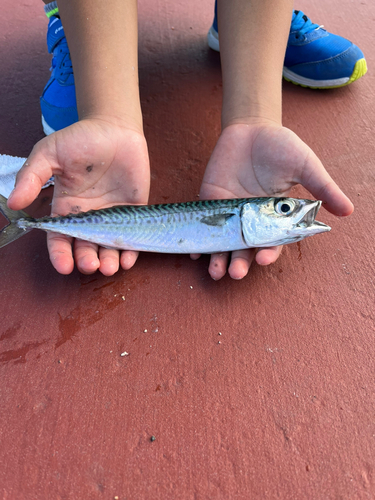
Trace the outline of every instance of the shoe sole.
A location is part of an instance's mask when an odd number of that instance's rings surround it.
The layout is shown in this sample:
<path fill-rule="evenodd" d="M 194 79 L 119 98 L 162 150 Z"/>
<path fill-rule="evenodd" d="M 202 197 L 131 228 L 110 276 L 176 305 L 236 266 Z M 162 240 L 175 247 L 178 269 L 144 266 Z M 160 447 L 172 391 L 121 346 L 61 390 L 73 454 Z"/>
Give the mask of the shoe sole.
<path fill-rule="evenodd" d="M 317 81 L 305 78 L 300 76 L 295 73 L 284 67 L 283 72 L 283 76 L 285 80 L 297 85 L 307 88 L 316 89 L 330 89 L 343 87 L 348 85 L 352 83 L 360 78 L 367 73 L 367 65 L 366 60 L 363 58 L 357 61 L 354 68 L 352 75 L 349 77 L 338 79 L 333 80 Z"/>
<path fill-rule="evenodd" d="M 43 115 L 42 116 L 42 125 L 44 133 L 48 136 L 49 135 L 55 132 L 55 130 L 47 124 L 47 123 Z"/>
<path fill-rule="evenodd" d="M 319 81 L 305 78 L 293 72 L 284 66 L 283 70 L 283 78 L 293 84 L 312 89 L 326 89 L 339 88 L 350 84 L 366 74 L 367 68 L 366 60 L 363 57 L 356 62 L 352 75 L 349 77 L 339 79 Z M 211 27 L 207 35 L 207 39 L 209 47 L 216 52 L 220 52 L 219 40 L 217 32 Z"/>
<path fill-rule="evenodd" d="M 213 50 L 217 52 L 220 52 L 219 41 L 217 32 L 214 30 L 212 26 L 208 32 L 207 36 L 207 40 L 209 47 Z"/>

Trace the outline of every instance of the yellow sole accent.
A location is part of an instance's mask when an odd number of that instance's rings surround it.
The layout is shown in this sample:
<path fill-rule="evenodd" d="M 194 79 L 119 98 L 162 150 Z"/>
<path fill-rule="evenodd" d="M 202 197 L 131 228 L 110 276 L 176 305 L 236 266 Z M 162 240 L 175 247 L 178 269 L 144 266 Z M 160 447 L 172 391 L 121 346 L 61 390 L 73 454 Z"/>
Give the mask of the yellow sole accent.
<path fill-rule="evenodd" d="M 298 83 L 293 81 L 289 79 L 284 76 L 283 78 L 287 81 L 292 83 L 298 86 L 301 86 L 305 88 L 318 89 L 330 89 L 344 87 L 357 80 L 366 74 L 367 70 L 367 65 L 366 60 L 363 58 L 356 62 L 353 72 L 349 79 L 346 83 L 340 85 L 332 86 L 326 87 L 328 86 L 314 87 Z"/>
<path fill-rule="evenodd" d="M 355 65 L 354 70 L 347 84 L 351 83 L 357 80 L 361 77 L 365 75 L 367 71 L 367 64 L 365 58 L 358 60 L 356 64 Z"/>

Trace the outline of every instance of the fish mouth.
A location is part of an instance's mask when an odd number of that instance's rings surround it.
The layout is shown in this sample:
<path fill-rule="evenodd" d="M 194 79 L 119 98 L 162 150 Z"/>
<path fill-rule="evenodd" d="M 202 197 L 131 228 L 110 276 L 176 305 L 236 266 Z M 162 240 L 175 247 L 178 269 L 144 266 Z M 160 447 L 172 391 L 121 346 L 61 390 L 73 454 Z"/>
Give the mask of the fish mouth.
<path fill-rule="evenodd" d="M 305 229 L 315 234 L 322 232 L 330 231 L 331 229 L 329 226 L 321 222 L 315 220 L 320 207 L 321 207 L 322 201 L 311 201 L 310 203 L 305 205 L 302 211 L 301 217 L 297 223 L 296 222 L 296 227 Z"/>

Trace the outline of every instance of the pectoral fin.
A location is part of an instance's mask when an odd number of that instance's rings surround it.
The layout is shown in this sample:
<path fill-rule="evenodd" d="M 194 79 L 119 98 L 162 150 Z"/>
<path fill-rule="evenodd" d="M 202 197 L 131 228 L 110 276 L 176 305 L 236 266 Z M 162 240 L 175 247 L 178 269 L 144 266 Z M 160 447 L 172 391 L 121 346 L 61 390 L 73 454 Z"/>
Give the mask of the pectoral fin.
<path fill-rule="evenodd" d="M 224 214 L 217 214 L 210 216 L 206 216 L 201 218 L 200 221 L 201 222 L 207 225 L 214 226 L 224 226 L 227 220 L 236 214 L 232 213 L 226 213 Z"/>

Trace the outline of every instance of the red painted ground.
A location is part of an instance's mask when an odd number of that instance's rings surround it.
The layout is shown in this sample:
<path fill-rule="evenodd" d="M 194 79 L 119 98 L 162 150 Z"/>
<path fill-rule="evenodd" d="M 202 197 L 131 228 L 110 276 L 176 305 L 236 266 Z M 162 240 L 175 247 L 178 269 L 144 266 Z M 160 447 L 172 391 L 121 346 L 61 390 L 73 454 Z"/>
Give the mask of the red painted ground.
<path fill-rule="evenodd" d="M 329 29 L 353 40 L 365 51 L 370 73 L 346 89 L 318 92 L 284 84 L 284 122 L 313 147 L 335 179 L 355 203 L 356 211 L 349 219 L 339 220 L 322 211 L 320 219 L 332 225 L 332 232 L 286 247 L 278 263 L 268 268 L 255 267 L 241 283 L 226 278 L 214 283 L 207 274 L 207 257 L 195 263 L 187 256 L 142 255 L 135 268 L 112 277 L 78 275 L 59 276 L 48 262 L 44 233 L 34 232 L 0 251 L 1 308 L 0 341 L 0 498 L 5 500 L 84 499 L 158 500 L 181 499 L 375 499 L 374 194 L 374 121 L 375 117 L 373 27 L 375 4 L 369 1 L 302 2 L 296 5 Z M 143 0 L 140 6 L 140 76 L 145 125 L 152 162 L 152 202 L 195 200 L 204 168 L 219 132 L 221 92 L 219 57 L 208 49 L 204 38 L 212 20 L 213 2 Z M 42 134 L 38 99 L 48 75 L 50 60 L 45 47 L 46 20 L 39 2 L 3 0 L 0 22 L 0 152 L 25 157 Z M 33 214 L 47 214 L 51 194 L 49 190 L 34 204 Z"/>

